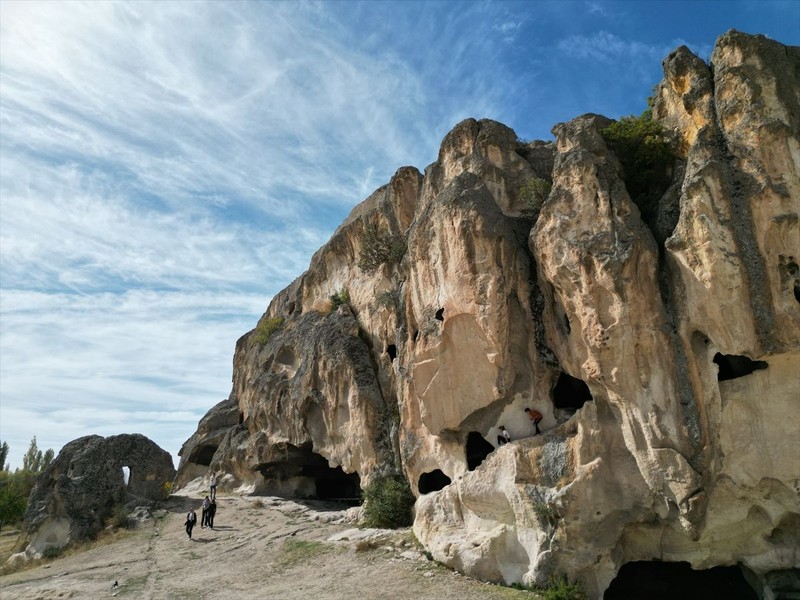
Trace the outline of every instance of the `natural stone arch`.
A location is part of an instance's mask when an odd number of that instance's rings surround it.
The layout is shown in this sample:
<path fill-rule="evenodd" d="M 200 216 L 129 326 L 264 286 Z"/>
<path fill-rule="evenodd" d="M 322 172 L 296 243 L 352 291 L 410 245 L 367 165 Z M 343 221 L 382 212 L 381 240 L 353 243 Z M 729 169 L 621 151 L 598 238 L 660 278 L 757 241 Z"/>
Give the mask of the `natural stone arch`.
<path fill-rule="evenodd" d="M 439 469 L 421 474 L 418 481 L 419 494 L 425 494 L 434 492 L 442 489 L 451 483 L 451 479 L 444 472 Z"/>
<path fill-rule="evenodd" d="M 741 569 L 736 566 L 718 567 L 702 570 L 694 570 L 688 562 L 635 561 L 623 565 L 603 596 L 604 600 L 640 600 L 644 598 L 654 599 L 693 598 L 724 598 L 728 600 L 757 600 L 758 596 L 747 582 Z"/>

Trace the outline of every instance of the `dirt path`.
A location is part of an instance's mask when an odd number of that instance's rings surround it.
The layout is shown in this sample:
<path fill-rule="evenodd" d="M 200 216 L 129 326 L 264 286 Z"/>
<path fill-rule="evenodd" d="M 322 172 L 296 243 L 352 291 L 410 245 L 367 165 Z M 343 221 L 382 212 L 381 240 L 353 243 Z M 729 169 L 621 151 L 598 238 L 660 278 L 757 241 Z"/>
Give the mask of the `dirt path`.
<path fill-rule="evenodd" d="M 410 531 L 357 530 L 341 506 L 319 502 L 302 503 L 274 498 L 219 496 L 214 530 L 197 526 L 190 541 L 182 525 L 189 506 L 199 507 L 201 499 L 196 496 L 173 496 L 158 517 L 144 522 L 129 535 L 113 543 L 63 557 L 32 569 L 0 577 L 0 600 L 27 600 L 117 598 L 134 598 L 146 600 L 208 599 L 343 600 L 397 599 L 492 600 L 530 600 L 537 597 L 527 592 L 481 583 L 452 572 L 424 558 Z"/>

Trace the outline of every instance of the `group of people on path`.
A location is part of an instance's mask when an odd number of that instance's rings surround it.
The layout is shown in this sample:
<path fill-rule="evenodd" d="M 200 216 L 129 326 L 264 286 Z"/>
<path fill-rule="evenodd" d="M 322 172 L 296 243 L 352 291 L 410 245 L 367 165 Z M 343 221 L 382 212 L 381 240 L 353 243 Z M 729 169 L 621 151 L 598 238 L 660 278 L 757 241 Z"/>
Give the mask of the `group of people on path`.
<path fill-rule="evenodd" d="M 534 436 L 539 435 L 542 433 L 539 427 L 539 423 L 543 420 L 543 415 L 537 410 L 529 408 L 525 408 L 524 411 L 530 419 L 534 427 Z M 504 425 L 500 425 L 500 433 L 497 437 L 498 446 L 500 446 L 510 442 L 511 438 L 509 433 Z"/>
<path fill-rule="evenodd" d="M 213 530 L 214 519 L 217 507 L 216 500 L 217 477 L 216 473 L 212 473 L 210 480 L 210 497 L 206 496 L 201 505 L 201 528 L 209 527 Z M 197 514 L 192 506 L 186 516 L 185 526 L 188 537 L 192 540 L 192 532 L 197 520 Z"/>

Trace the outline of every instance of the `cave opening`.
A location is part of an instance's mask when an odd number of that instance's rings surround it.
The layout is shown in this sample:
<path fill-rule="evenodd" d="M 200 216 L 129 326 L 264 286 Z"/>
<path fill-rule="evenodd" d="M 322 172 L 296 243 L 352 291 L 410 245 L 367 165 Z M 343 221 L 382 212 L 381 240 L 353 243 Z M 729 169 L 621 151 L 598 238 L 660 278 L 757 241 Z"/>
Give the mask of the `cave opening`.
<path fill-rule="evenodd" d="M 194 463 L 205 466 L 210 466 L 214 455 L 217 449 L 217 446 L 210 445 L 206 445 L 201 447 L 197 452 L 196 457 Z"/>
<path fill-rule="evenodd" d="M 444 319 L 444 308 L 441 308 L 435 312 L 435 319 L 441 321 L 445 320 Z"/>
<path fill-rule="evenodd" d="M 754 361 L 745 356 L 729 355 L 724 355 L 717 352 L 712 361 L 718 365 L 718 373 L 717 377 L 718 381 L 722 381 L 734 379 L 748 375 L 755 371 L 768 368 L 768 363 L 764 361 Z"/>
<path fill-rule="evenodd" d="M 581 408 L 587 400 L 592 402 L 593 398 L 587 384 L 583 381 L 573 377 L 562 371 L 553 390 L 553 402 L 555 408 L 574 412 Z"/>
<path fill-rule="evenodd" d="M 794 296 L 797 302 L 800 303 L 800 282 L 796 282 L 794 286 Z"/>
<path fill-rule="evenodd" d="M 244 423 L 244 414 L 241 410 L 239 413 L 238 424 L 241 425 Z"/>
<path fill-rule="evenodd" d="M 287 443 L 285 448 L 280 452 L 284 460 L 265 463 L 259 466 L 258 470 L 265 479 L 276 483 L 274 495 L 290 497 L 313 497 L 323 500 L 333 500 L 353 502 L 359 501 L 361 496 L 360 478 L 357 472 L 347 474 L 341 466 L 331 467 L 324 457 L 312 451 L 309 443 L 299 447 Z"/>
<path fill-rule="evenodd" d="M 643 598 L 650 600 L 671 600 L 678 598 L 685 600 L 698 600 L 712 598 L 724 598 L 728 600 L 757 600 L 758 596 L 747 582 L 741 569 L 736 566 L 715 567 L 703 570 L 693 570 L 688 562 L 637 561 L 624 564 L 603 596 L 604 600 L 639 600 Z"/>
<path fill-rule="evenodd" d="M 346 474 L 340 465 L 334 468 L 327 465 L 327 460 L 325 465 L 306 465 L 301 470 L 301 476 L 312 478 L 315 484 L 317 498 L 325 500 L 333 500 L 352 501 L 360 499 L 361 493 L 359 473 Z"/>
<path fill-rule="evenodd" d="M 441 490 L 442 489 L 451 483 L 451 479 L 439 469 L 433 471 L 424 473 L 419 478 L 418 484 L 419 494 L 425 494 Z"/>
<path fill-rule="evenodd" d="M 394 361 L 396 359 L 397 355 L 397 347 L 395 344 L 391 344 L 387 346 L 387 351 L 386 351 L 390 358 L 390 360 Z"/>
<path fill-rule="evenodd" d="M 467 435 L 466 450 L 466 459 L 469 472 L 475 470 L 484 460 L 495 449 L 493 445 L 489 442 L 477 431 L 472 431 Z"/>

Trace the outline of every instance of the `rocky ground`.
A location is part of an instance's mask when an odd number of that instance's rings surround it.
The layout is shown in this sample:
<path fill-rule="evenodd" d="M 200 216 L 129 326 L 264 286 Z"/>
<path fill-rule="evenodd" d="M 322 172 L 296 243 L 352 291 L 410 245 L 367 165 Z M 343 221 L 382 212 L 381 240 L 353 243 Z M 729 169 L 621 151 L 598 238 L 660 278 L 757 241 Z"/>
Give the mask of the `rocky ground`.
<path fill-rule="evenodd" d="M 195 527 L 192 541 L 187 538 L 183 524 L 189 505 L 199 507 L 202 495 L 195 493 L 173 496 L 153 519 L 146 520 L 130 532 L 43 563 L 35 567 L 0 576 L 0 600 L 42 600 L 72 598 L 206 599 L 213 598 L 304 600 L 313 599 L 367 600 L 372 598 L 477 600 L 482 599 L 513 600 L 537 598 L 528 592 L 483 583 L 464 577 L 426 559 L 410 530 L 360 530 L 350 521 L 354 510 L 344 510 L 341 505 L 319 502 L 302 503 L 281 499 L 219 495 L 215 529 Z"/>

